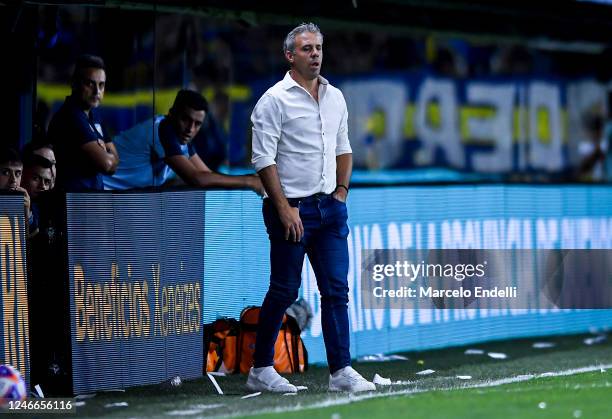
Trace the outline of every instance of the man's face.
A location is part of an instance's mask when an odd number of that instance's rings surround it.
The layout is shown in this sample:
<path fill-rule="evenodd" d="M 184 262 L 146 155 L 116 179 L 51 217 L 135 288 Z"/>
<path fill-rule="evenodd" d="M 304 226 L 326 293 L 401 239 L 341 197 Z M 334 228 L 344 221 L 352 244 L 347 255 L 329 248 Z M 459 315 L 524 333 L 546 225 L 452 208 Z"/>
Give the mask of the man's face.
<path fill-rule="evenodd" d="M 295 39 L 295 48 L 294 52 L 286 52 L 286 59 L 290 62 L 292 69 L 299 73 L 305 80 L 313 80 L 319 76 L 321 67 L 323 54 L 322 47 L 322 38 L 320 34 L 308 32 L 304 32 L 297 35 Z"/>
<path fill-rule="evenodd" d="M 73 88 L 73 94 L 80 100 L 87 110 L 95 108 L 100 105 L 104 95 L 106 78 L 104 69 L 86 68 L 81 71 L 80 79 L 75 81 Z"/>
<path fill-rule="evenodd" d="M 52 175 L 52 179 L 51 190 L 54 186 L 54 184 L 56 177 L 56 162 L 55 155 L 53 149 L 47 147 L 43 147 L 34 151 L 33 153 L 42 156 L 54 164 L 51 168 Z"/>
<path fill-rule="evenodd" d="M 181 109 L 172 113 L 176 133 L 183 144 L 189 143 L 199 131 L 202 125 L 206 115 L 205 111 L 203 109 L 198 111 L 185 106 Z"/>
<path fill-rule="evenodd" d="M 23 167 L 21 163 L 11 162 L 5 163 L 0 163 L 0 190 L 15 189 L 20 186 L 21 182 L 22 172 Z"/>
<path fill-rule="evenodd" d="M 52 173 L 50 168 L 44 168 L 40 166 L 34 166 L 32 167 L 27 167 L 25 171 L 23 186 L 28 192 L 31 198 L 36 198 L 40 192 L 48 190 L 51 188 L 52 180 Z"/>

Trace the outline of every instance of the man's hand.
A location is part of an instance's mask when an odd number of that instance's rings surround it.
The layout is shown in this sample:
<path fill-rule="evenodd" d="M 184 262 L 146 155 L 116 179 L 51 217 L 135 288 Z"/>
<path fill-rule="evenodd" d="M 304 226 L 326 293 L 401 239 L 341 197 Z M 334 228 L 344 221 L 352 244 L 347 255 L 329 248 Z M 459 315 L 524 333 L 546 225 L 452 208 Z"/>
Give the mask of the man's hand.
<path fill-rule="evenodd" d="M 259 176 L 255 175 L 250 175 L 246 178 L 248 179 L 249 187 L 251 189 L 258 195 L 263 196 L 265 192 L 263 185 Z"/>
<path fill-rule="evenodd" d="M 30 210 L 31 206 L 29 194 L 25 188 L 18 186 L 14 190 L 22 192 L 24 195 L 24 207 L 26 218 L 26 222 L 28 218 L 29 219 L 31 213 Z"/>
<path fill-rule="evenodd" d="M 346 202 L 348 192 L 343 188 L 337 188 L 335 192 L 332 195 L 332 197 L 344 203 Z"/>
<path fill-rule="evenodd" d="M 299 215 L 299 209 L 288 205 L 278 211 L 280 220 L 284 228 L 285 232 L 285 240 L 290 240 L 295 242 L 299 242 L 302 238 L 304 233 L 304 229 Z"/>
<path fill-rule="evenodd" d="M 265 190 L 277 211 L 279 218 L 284 229 L 284 236 L 285 240 L 290 240 L 296 242 L 300 242 L 304 234 L 304 228 L 300 217 L 298 208 L 291 207 L 283 192 L 275 163 L 259 171 L 258 174 L 262 182 L 265 186 Z"/>

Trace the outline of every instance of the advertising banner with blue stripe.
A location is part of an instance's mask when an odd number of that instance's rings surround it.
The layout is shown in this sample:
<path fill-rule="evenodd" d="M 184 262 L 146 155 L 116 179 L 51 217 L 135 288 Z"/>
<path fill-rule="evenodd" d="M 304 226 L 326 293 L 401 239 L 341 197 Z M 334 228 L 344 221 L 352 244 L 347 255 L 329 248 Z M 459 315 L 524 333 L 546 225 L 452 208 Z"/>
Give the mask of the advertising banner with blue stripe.
<path fill-rule="evenodd" d="M 612 188 L 607 186 L 561 185 L 454 185 L 450 186 L 417 186 L 352 188 L 348 202 L 350 235 L 348 239 L 350 260 L 348 280 L 350 289 L 349 311 L 351 331 L 351 354 L 356 357 L 377 353 L 419 350 L 491 340 L 545 335 L 577 333 L 612 327 L 612 310 L 603 309 L 593 310 L 551 308 L 489 309 L 427 309 L 411 306 L 400 309 L 383 306 L 379 308 L 364 308 L 361 294 L 362 250 L 371 249 L 612 249 Z M 244 306 L 261 304 L 269 282 L 269 246 L 261 213 L 261 201 L 249 192 L 208 191 L 206 203 L 206 224 L 204 322 L 210 322 L 221 316 L 238 317 Z M 302 334 L 312 362 L 326 362 L 320 319 L 320 300 L 314 275 L 307 259 L 303 267 L 301 295 L 311 306 L 315 316 L 311 328 Z"/>
<path fill-rule="evenodd" d="M 204 267 L 204 191 L 180 191 L 176 192 L 114 194 L 108 193 L 66 194 L 73 380 L 74 392 L 78 394 L 99 390 L 158 383 L 175 376 L 187 379 L 201 376 L 203 347 L 202 306 Z"/>

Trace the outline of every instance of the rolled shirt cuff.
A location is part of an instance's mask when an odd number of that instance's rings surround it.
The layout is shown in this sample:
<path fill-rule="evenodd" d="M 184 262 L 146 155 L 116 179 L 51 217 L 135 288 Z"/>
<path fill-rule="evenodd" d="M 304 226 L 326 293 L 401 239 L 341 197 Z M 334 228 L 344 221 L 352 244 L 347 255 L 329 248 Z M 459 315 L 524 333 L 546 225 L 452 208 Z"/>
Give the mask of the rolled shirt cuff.
<path fill-rule="evenodd" d="M 252 159 L 252 164 L 255 169 L 256 173 L 263 169 L 269 166 L 276 164 L 276 160 L 272 157 L 266 156 L 263 156 Z"/>

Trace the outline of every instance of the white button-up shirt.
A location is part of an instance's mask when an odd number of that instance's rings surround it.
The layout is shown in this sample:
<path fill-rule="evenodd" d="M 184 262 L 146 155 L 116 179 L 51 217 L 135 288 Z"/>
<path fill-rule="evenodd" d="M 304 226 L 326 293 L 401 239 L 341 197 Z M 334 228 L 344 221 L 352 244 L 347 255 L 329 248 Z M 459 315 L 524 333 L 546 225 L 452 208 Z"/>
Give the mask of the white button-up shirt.
<path fill-rule="evenodd" d="M 319 76 L 318 102 L 287 73 L 283 80 L 274 85 L 260 98 L 251 115 L 252 126 L 252 162 L 257 172 L 276 163 L 283 192 L 287 198 L 306 197 L 320 192 L 332 193 L 336 187 L 336 156 L 352 152 L 348 138 L 347 118 L 348 114 L 345 100 L 340 90 L 329 84 L 327 80 Z"/>

